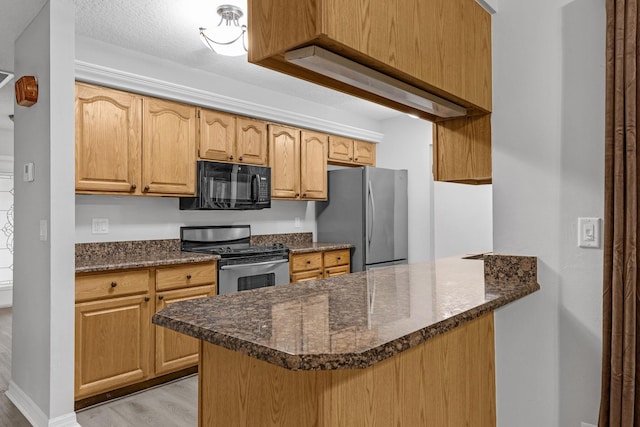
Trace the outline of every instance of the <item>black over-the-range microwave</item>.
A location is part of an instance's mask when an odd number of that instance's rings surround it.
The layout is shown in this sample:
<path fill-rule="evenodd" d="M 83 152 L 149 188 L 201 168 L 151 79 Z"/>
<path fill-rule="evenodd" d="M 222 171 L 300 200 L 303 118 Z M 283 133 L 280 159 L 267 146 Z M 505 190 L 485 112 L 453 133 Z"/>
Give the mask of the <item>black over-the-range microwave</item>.
<path fill-rule="evenodd" d="M 197 161 L 197 180 L 196 197 L 180 197 L 180 210 L 250 210 L 270 208 L 271 204 L 271 169 L 267 167 L 241 164 L 235 164 L 206 161 Z"/>

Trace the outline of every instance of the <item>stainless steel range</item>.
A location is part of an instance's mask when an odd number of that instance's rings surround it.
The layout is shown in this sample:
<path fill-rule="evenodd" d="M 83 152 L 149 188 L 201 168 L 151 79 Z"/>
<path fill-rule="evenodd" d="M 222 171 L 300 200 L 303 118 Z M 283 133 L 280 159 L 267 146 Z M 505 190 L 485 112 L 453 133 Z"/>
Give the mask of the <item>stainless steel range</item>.
<path fill-rule="evenodd" d="M 234 225 L 232 226 L 198 226 L 180 227 L 181 250 L 200 253 L 217 254 L 222 257 L 218 262 L 218 293 L 223 294 L 289 283 L 289 249 L 280 243 L 268 246 L 256 246 L 250 244 L 251 230 L 249 225 Z"/>

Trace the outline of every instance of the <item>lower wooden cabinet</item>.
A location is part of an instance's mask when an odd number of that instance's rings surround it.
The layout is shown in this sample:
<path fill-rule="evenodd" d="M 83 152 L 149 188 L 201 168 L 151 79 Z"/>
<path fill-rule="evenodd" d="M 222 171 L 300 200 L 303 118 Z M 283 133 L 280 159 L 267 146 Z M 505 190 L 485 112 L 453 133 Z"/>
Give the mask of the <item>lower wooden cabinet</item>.
<path fill-rule="evenodd" d="M 341 250 L 320 251 L 290 255 L 290 276 L 291 282 L 300 282 L 310 280 L 333 277 L 350 273 L 350 249 L 339 249 Z"/>
<path fill-rule="evenodd" d="M 192 366 L 198 364 L 199 340 L 171 330 L 163 327 L 155 326 L 155 374 L 160 375 L 164 374 Z M 156 312 L 173 303 L 183 301 L 211 296 L 215 294 L 215 286 L 200 286 L 198 287 L 159 292 L 156 297 Z"/>
<path fill-rule="evenodd" d="M 198 341 L 186 336 L 152 324 L 151 319 L 155 312 L 175 302 L 216 295 L 217 268 L 215 262 L 125 270 L 101 273 L 77 274 L 76 279 L 75 334 L 75 400 L 80 400 L 197 365 L 198 361 Z"/>
<path fill-rule="evenodd" d="M 76 304 L 75 315 L 75 396 L 76 400 L 147 379 L 150 374 L 150 359 L 151 303 L 149 295 L 144 294 L 103 300 L 86 302 Z"/>

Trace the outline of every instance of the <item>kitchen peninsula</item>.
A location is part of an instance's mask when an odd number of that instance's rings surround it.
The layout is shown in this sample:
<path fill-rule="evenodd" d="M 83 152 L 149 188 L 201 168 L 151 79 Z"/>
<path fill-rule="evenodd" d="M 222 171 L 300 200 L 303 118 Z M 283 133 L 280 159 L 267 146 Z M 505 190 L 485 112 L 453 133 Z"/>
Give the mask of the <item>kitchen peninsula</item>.
<path fill-rule="evenodd" d="M 428 263 L 402 265 L 325 279 L 176 303 L 153 315 L 153 323 L 200 339 L 199 395 L 199 426 L 206 426 L 448 426 L 471 425 L 482 427 L 495 426 L 495 382 L 493 310 L 538 290 L 536 257 L 485 255 L 484 260 L 448 258 Z"/>

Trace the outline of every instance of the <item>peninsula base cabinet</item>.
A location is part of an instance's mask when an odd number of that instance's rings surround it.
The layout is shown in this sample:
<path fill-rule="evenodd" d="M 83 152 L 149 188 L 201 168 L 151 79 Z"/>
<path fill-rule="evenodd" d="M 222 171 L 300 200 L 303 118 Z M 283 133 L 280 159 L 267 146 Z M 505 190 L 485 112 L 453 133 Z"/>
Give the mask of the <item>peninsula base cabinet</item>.
<path fill-rule="evenodd" d="M 199 426 L 274 427 L 392 426 L 405 427 L 456 426 L 496 427 L 494 333 L 493 313 L 489 313 L 467 323 L 363 369 L 309 370 L 289 370 L 207 342 L 201 341 L 199 377 Z"/>
<path fill-rule="evenodd" d="M 151 318 L 155 312 L 175 302 L 215 295 L 217 271 L 215 261 L 197 264 L 186 264 L 170 267 L 134 269 L 109 272 L 77 274 L 76 279 L 75 331 L 75 401 L 80 400 L 142 382 L 197 365 L 199 348 L 197 340 L 151 324 Z"/>

